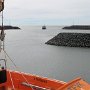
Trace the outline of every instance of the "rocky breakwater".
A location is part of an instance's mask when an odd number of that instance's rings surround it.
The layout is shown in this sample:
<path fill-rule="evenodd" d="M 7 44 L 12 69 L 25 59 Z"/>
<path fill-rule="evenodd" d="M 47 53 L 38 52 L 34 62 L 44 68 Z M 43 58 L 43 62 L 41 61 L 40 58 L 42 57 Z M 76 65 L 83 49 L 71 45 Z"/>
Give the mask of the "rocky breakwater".
<path fill-rule="evenodd" d="M 15 26 L 5 25 L 7 26 L 3 26 L 4 31 L 5 30 L 9 30 L 8 29 L 10 30 L 15 29 L 21 29 L 19 27 Z M 2 30 L 2 26 L 0 26 L 0 30 Z"/>
<path fill-rule="evenodd" d="M 61 28 L 64 29 L 73 29 L 71 30 L 75 29 L 73 30 L 79 30 L 77 29 L 82 30 L 90 30 L 90 25 L 71 25 L 73 26 L 68 26 Z"/>
<path fill-rule="evenodd" d="M 86 33 L 60 33 L 54 37 L 48 41 L 47 40 L 46 44 L 59 46 L 63 46 L 76 47 L 90 47 L 90 34 Z"/>

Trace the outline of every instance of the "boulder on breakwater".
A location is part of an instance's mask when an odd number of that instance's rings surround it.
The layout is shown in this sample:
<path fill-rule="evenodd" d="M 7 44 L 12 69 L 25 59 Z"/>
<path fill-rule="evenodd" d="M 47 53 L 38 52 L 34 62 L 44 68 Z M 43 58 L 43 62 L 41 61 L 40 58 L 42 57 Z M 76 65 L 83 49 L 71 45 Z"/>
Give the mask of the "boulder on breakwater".
<path fill-rule="evenodd" d="M 54 37 L 48 41 L 47 40 L 46 44 L 59 46 L 63 46 L 76 47 L 90 47 L 90 34 L 86 33 L 60 33 Z"/>

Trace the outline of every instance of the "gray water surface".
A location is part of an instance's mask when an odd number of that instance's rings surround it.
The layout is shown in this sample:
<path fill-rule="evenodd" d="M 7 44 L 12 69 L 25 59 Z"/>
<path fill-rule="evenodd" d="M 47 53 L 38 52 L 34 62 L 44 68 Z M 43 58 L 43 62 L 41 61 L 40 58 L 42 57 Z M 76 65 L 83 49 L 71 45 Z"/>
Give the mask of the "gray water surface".
<path fill-rule="evenodd" d="M 61 32 L 71 32 L 70 30 L 63 31 L 60 26 L 54 26 L 52 27 L 48 26 L 46 30 L 42 30 L 40 26 L 35 27 L 31 26 L 22 26 L 21 29 L 23 30 L 18 30 L 6 31 L 6 43 L 5 41 L 6 46 L 6 50 L 9 55 L 13 60 L 16 64 L 16 65 L 20 67 L 22 72 L 23 72 L 40 75 L 41 76 L 52 78 L 65 81 L 69 81 L 78 77 L 81 76 L 89 82 L 90 82 L 90 48 L 86 48 L 68 47 L 58 46 L 46 45 L 45 42 L 52 38 L 54 36 Z M 72 32 L 79 32 L 89 33 L 90 31 L 76 31 L 76 30 Z"/>

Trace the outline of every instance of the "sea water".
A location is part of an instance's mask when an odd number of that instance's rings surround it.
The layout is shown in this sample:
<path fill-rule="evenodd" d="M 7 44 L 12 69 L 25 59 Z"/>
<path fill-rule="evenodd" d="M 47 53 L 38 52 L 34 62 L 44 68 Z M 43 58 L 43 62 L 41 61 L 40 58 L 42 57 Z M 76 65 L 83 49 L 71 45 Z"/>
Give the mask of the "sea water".
<path fill-rule="evenodd" d="M 5 31 L 6 35 L 5 43 L 5 47 L 6 51 L 13 61 L 20 69 L 22 72 L 31 73 L 29 74 L 34 74 L 46 77 L 60 80 L 65 81 L 69 81 L 78 77 L 82 77 L 89 82 L 90 82 L 90 48 L 86 48 L 72 47 L 59 46 L 47 45 L 44 43 L 46 42 L 50 39 L 56 35 L 61 32 L 74 32 L 81 33 L 79 32 L 86 33 L 90 33 L 90 31 L 86 30 L 62 30 L 62 27 L 58 26 L 47 26 L 47 29 L 44 30 L 43 31 L 41 26 L 20 26 L 21 30 L 9 30 Z M 8 63 L 8 66 L 10 66 L 10 63 Z"/>

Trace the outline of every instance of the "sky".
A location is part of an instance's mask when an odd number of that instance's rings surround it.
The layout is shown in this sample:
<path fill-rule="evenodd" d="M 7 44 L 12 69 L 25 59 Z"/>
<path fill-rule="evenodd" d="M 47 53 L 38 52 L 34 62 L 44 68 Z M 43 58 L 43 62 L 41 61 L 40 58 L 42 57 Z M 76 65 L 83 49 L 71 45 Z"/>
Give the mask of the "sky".
<path fill-rule="evenodd" d="M 90 5 L 90 0 L 5 0 L 4 18 L 4 23 L 6 24 L 23 25 L 45 25 L 43 24 L 48 25 L 66 25 L 79 24 L 83 24 L 81 25 L 85 24 L 87 24 L 85 25 L 90 24 L 90 11 L 89 13 Z"/>

